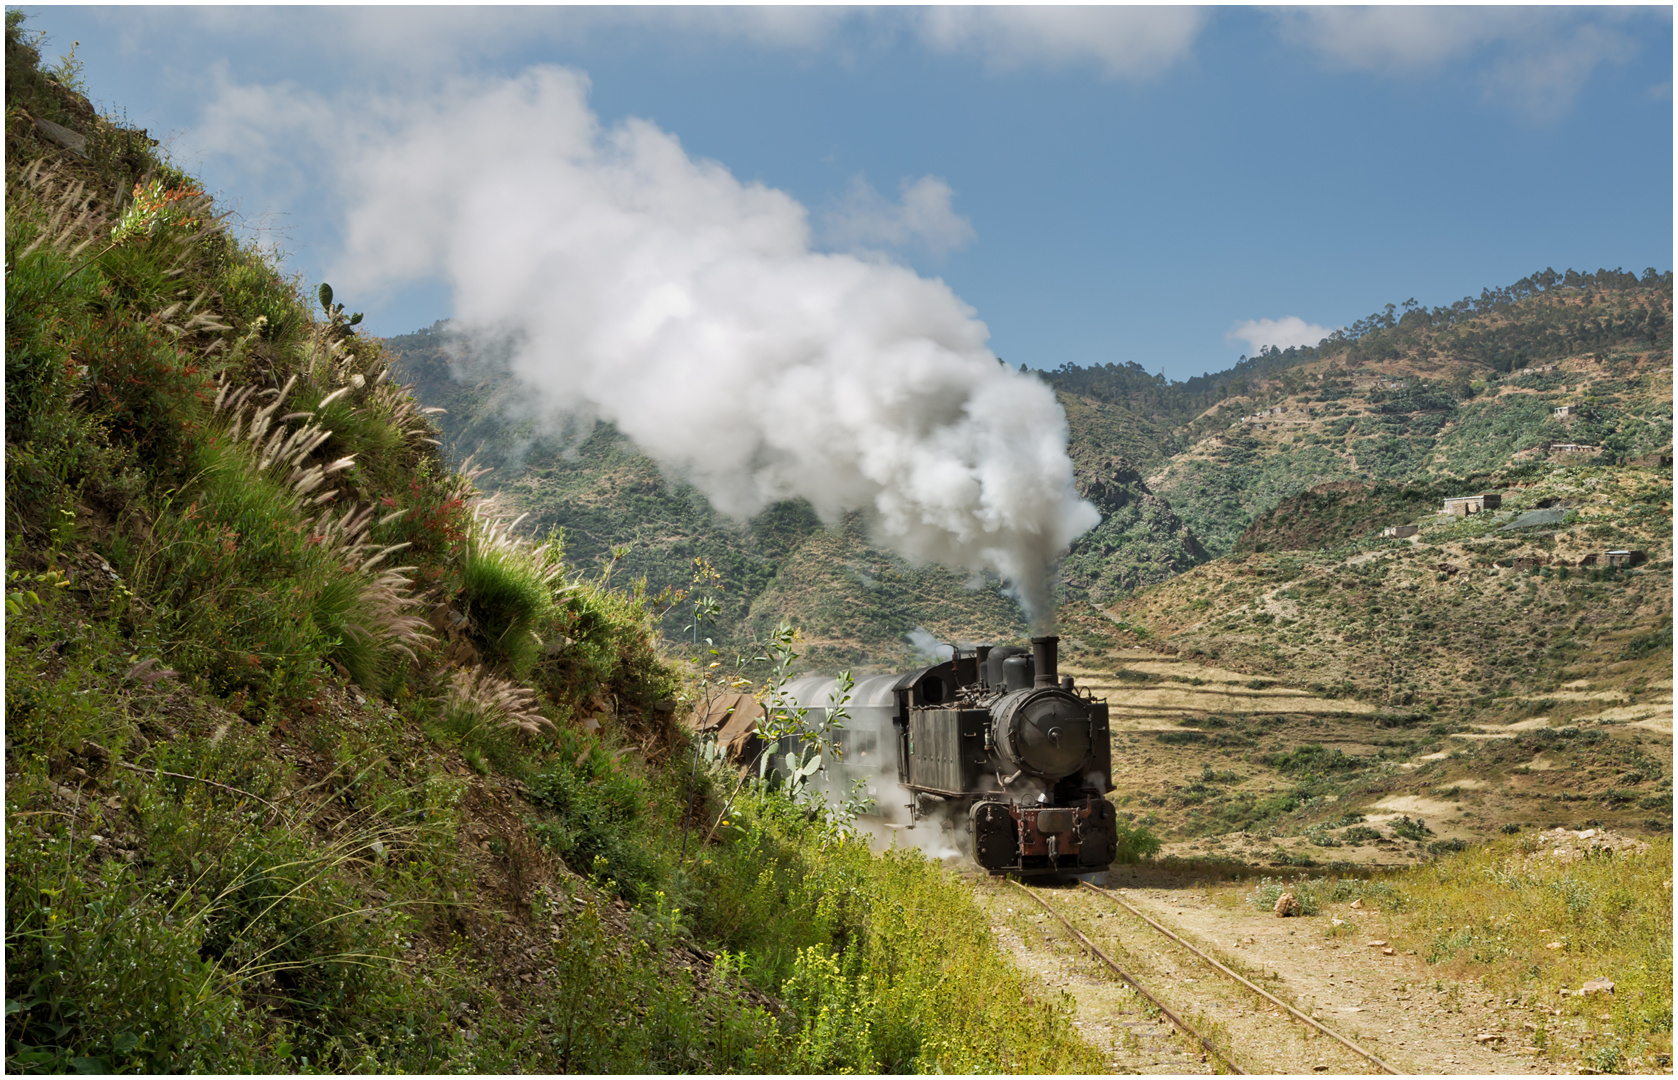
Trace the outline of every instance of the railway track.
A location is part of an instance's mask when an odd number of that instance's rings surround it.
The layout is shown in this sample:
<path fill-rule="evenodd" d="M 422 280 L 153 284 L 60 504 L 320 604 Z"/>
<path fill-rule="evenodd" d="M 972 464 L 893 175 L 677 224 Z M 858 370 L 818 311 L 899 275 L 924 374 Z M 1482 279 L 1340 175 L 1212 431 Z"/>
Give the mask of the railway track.
<path fill-rule="evenodd" d="M 1261 988 L 1148 916 L 1111 891 L 1080 881 L 1080 886 L 1124 909 L 1155 931 L 1177 944 L 1213 970 L 1317 1031 L 1327 1036 L 1383 1072 L 1396 1075 L 1399 1071 L 1354 1042 Z M 1113 972 L 1153 1005 L 1175 1026 L 1234 1073 L 1240 1074 L 1244 1071 L 1234 1061 L 1228 1048 L 1220 1047 L 1174 1012 L 1131 973 L 1125 970 L 1076 927 L 1038 891 L 1014 879 L 1013 884 L 1058 921 L 1079 946 Z"/>

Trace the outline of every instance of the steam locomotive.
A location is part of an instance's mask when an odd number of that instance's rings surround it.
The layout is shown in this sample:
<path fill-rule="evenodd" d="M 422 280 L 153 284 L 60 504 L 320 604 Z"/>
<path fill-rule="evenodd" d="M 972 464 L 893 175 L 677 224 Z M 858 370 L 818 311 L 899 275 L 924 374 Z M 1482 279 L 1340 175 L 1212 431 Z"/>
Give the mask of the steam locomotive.
<path fill-rule="evenodd" d="M 957 648 L 949 660 L 905 674 L 868 677 L 857 681 L 846 699 L 835 679 L 811 678 L 790 683 L 780 691 L 783 705 L 805 708 L 812 719 L 823 720 L 830 709 L 843 708 L 836 755 L 828 754 L 813 783 L 832 799 L 843 799 L 858 785 L 875 800 L 874 814 L 915 825 L 929 818 L 957 833 L 968 857 L 995 874 L 1099 871 L 1109 866 L 1117 852 L 1115 807 L 1103 796 L 1112 789 L 1108 707 L 1057 674 L 1057 636 L 1032 637 L 1030 651 L 1018 646 Z"/>

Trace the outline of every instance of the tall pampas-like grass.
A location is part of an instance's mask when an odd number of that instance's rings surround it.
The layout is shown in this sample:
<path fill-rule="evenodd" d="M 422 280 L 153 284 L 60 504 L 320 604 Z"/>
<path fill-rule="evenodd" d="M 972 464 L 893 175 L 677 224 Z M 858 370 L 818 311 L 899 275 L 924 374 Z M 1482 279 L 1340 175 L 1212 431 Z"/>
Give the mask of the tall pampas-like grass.
<path fill-rule="evenodd" d="M 444 701 L 445 708 L 470 721 L 472 725 L 465 735 L 485 726 L 532 735 L 555 728 L 553 723 L 539 711 L 536 692 L 479 667 L 456 670 L 453 674 Z"/>

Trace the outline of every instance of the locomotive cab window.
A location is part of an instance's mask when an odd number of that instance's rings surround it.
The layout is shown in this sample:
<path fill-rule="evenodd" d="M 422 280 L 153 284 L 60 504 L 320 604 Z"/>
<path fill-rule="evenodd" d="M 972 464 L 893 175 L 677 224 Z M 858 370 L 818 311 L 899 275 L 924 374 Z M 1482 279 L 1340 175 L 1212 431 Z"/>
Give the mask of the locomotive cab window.
<path fill-rule="evenodd" d="M 946 688 L 943 680 L 937 676 L 928 676 L 920 682 L 920 695 L 923 704 L 932 705 L 940 704 L 945 701 Z"/>

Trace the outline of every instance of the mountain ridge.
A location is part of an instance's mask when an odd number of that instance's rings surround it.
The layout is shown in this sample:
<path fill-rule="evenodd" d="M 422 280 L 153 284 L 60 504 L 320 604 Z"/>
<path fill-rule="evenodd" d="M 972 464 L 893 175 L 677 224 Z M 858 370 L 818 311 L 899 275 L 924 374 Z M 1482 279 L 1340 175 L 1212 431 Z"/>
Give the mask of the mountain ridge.
<path fill-rule="evenodd" d="M 1663 391 L 1657 374 L 1671 364 L 1671 273 L 1617 271 L 1542 273 L 1441 309 L 1391 305 L 1313 348 L 1266 349 L 1219 373 L 1172 384 L 1135 364 L 1033 372 L 1055 387 L 1067 420 L 1076 485 L 1102 511 L 1102 522 L 1073 544 L 1062 565 L 1060 603 L 1102 604 L 1236 551 L 1245 531 L 1288 499 L 1326 484 L 1419 485 L 1432 495 L 1454 483 L 1491 482 L 1515 457 L 1561 441 L 1594 445 L 1605 461 L 1629 460 L 1670 451 L 1669 386 Z M 813 661 L 905 663 L 915 655 L 910 632 L 940 618 L 871 605 L 863 577 L 828 577 L 842 607 L 865 613 L 848 632 L 808 606 L 821 603 L 809 587 L 771 589 L 777 574 L 821 526 L 805 503 L 766 510 L 777 542 L 763 546 L 764 523 L 727 521 L 694 490 L 641 455 L 608 425 L 573 426 L 565 439 L 538 439 L 534 423 L 507 415 L 506 405 L 523 400 L 505 364 L 478 355 L 441 325 L 387 342 L 422 400 L 451 409 L 440 421 L 455 456 L 498 466 L 485 484 L 505 489 L 538 528 L 563 528 L 580 562 L 646 578 L 651 589 L 690 592 L 695 557 L 720 571 L 719 609 L 710 626 L 720 640 L 746 640 L 776 613 L 824 631 Z M 951 573 L 933 591 L 947 610 L 974 620 L 974 628 L 1015 640 L 1024 622 L 998 619 L 989 601 L 974 608 L 970 577 Z M 903 580 L 940 577 L 864 545 L 867 557 Z M 691 636 L 694 619 L 676 606 L 663 619 L 668 637 Z M 1577 415 L 1558 420 L 1553 410 L 1564 403 L 1580 405 Z"/>

